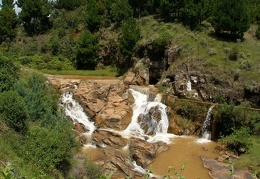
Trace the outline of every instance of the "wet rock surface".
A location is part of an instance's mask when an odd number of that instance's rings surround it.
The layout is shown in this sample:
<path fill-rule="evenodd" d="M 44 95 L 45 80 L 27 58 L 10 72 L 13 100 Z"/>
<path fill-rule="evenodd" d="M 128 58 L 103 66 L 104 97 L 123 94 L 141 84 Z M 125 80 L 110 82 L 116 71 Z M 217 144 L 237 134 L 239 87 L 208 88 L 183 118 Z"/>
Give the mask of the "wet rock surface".
<path fill-rule="evenodd" d="M 229 164 L 222 163 L 212 159 L 210 159 L 204 156 L 201 156 L 202 162 L 203 160 L 204 167 L 208 169 L 209 171 L 210 176 L 214 179 L 222 179 L 232 177 L 236 179 L 251 179 L 255 178 L 250 172 L 236 169 L 237 168 L 234 168 Z M 230 176 L 231 171 L 233 174 Z"/>

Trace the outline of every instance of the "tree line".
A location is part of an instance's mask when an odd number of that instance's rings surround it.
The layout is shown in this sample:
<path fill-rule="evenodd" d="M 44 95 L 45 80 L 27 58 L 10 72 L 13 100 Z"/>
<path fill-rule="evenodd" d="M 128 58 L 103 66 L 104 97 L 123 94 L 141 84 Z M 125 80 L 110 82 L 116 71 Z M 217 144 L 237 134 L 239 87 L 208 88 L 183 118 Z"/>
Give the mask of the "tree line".
<path fill-rule="evenodd" d="M 67 55 L 61 54 L 70 60 L 75 65 L 77 69 L 94 69 L 98 62 L 98 57 L 97 53 L 99 41 L 97 33 L 101 27 L 108 27 L 114 24 L 115 29 L 120 31 L 118 39 L 118 48 L 120 59 L 115 62 L 118 68 L 121 69 L 128 65 L 136 43 L 140 37 L 140 32 L 137 21 L 144 16 L 152 15 L 164 22 L 173 22 L 181 23 L 191 30 L 200 30 L 204 22 L 210 22 L 217 36 L 223 37 L 228 40 L 233 39 L 243 39 L 243 34 L 249 29 L 250 23 L 259 23 L 260 5 L 259 0 L 161 0 L 157 1 L 153 0 L 77 0 L 74 1 L 68 0 L 59 0 L 55 1 L 41 0 L 36 1 L 32 0 L 22 0 L 18 1 L 19 5 L 23 10 L 17 17 L 12 8 L 12 1 L 8 0 L 3 0 L 2 10 L 0 12 L 0 42 L 10 43 L 16 36 L 17 32 L 16 27 L 22 27 L 26 35 L 31 37 L 47 33 L 51 30 L 55 31 L 59 31 L 57 36 L 52 38 L 50 43 L 50 47 L 46 47 L 46 49 L 51 48 L 52 54 L 57 55 L 63 53 Z M 76 33 L 84 31 L 77 42 L 68 42 L 66 52 L 62 49 L 58 48 L 60 46 L 58 38 L 68 34 L 64 33 L 65 29 L 76 29 Z M 260 31 L 258 27 L 257 36 L 260 36 Z M 79 13 L 72 15 L 74 11 Z M 83 23 L 83 27 L 78 26 Z M 73 49 L 74 45 L 77 49 Z"/>

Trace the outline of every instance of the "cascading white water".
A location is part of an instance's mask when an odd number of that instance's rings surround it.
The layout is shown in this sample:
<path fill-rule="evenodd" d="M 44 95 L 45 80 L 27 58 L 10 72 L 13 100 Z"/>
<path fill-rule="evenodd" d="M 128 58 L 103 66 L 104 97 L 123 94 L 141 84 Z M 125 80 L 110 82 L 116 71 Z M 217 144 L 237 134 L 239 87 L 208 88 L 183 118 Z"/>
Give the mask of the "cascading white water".
<path fill-rule="evenodd" d="M 78 123 L 83 125 L 86 131 L 87 131 L 86 134 L 91 135 L 94 131 L 96 128 L 93 121 L 92 123 L 89 119 L 89 118 L 84 111 L 80 104 L 73 99 L 73 93 L 68 91 L 64 93 L 62 97 L 61 102 L 63 105 L 65 110 L 65 114 L 71 118 L 72 119 L 74 123 Z"/>
<path fill-rule="evenodd" d="M 149 102 L 147 98 L 148 98 L 148 96 L 132 89 L 130 89 L 131 92 L 135 100 L 135 102 L 133 108 L 133 114 L 131 122 L 128 126 L 124 131 L 124 134 L 128 135 L 132 135 L 140 137 L 147 137 L 149 142 L 150 140 L 151 142 L 160 140 L 169 143 L 169 137 L 172 137 L 176 135 L 171 134 L 167 134 L 167 132 L 169 124 L 169 120 L 166 111 L 166 105 L 163 104 L 159 102 Z M 152 108 L 156 108 L 154 109 L 157 110 L 157 114 L 160 115 L 159 119 L 154 116 L 150 114 Z M 140 116 L 144 117 L 149 116 L 149 120 L 140 121 Z M 147 126 L 147 130 L 145 132 L 144 127 Z M 147 135 L 151 133 L 155 134 L 153 136 L 149 135 Z"/>
<path fill-rule="evenodd" d="M 198 141 L 200 143 L 206 142 L 210 141 L 211 137 L 211 132 L 209 128 L 210 127 L 211 119 L 212 110 L 214 106 L 211 106 L 208 110 L 207 115 L 203 123 L 202 132 L 201 131 L 202 136 L 201 137 Z"/>

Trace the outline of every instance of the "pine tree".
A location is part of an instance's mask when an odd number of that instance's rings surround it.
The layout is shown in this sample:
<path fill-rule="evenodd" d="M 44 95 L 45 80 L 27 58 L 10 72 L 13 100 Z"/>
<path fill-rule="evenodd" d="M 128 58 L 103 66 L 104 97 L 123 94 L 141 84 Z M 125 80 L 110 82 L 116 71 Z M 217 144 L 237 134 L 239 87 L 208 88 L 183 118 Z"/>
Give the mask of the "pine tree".
<path fill-rule="evenodd" d="M 99 47 L 98 46 L 98 41 L 97 37 L 93 35 L 88 31 L 82 33 L 79 39 L 78 44 L 76 58 L 76 63 L 77 69 L 87 69 L 94 70 L 98 62 L 98 56 L 97 51 Z"/>
<path fill-rule="evenodd" d="M 26 0 L 23 5 L 22 8 L 22 12 L 20 13 L 20 17 L 23 23 L 24 27 L 26 31 L 29 35 L 40 34 L 46 31 L 50 26 L 49 16 L 51 12 L 51 7 L 49 2 L 47 1 L 49 0 Z"/>
<path fill-rule="evenodd" d="M 98 30 L 98 29 L 101 24 L 101 18 L 102 18 L 100 14 L 99 15 L 99 11 L 98 9 L 96 0 L 92 0 L 88 1 L 86 9 L 86 21 L 88 29 L 92 32 Z"/>
<path fill-rule="evenodd" d="M 15 28 L 17 24 L 17 18 L 15 13 L 10 6 L 6 5 L 4 5 L 2 10 L 0 12 L 0 43 L 4 41 L 12 40 L 15 36 Z"/>
<path fill-rule="evenodd" d="M 216 34 L 225 33 L 226 33 L 230 34 L 232 38 L 234 37 L 239 38 L 243 38 L 243 33 L 249 29 L 250 23 L 249 14 L 244 0 L 215 0 L 213 10 L 213 16 L 211 22 L 213 27 L 214 27 Z"/>

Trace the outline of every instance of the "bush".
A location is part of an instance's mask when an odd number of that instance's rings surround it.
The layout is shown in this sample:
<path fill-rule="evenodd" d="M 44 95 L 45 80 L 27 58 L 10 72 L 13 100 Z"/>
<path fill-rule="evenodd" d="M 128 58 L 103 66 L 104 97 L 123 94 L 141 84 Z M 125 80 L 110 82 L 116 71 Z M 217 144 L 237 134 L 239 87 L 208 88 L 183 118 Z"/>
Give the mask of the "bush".
<path fill-rule="evenodd" d="M 237 47 L 233 47 L 229 53 L 228 58 L 229 60 L 236 61 L 238 59 L 239 55 L 239 51 Z"/>
<path fill-rule="evenodd" d="M 229 104 L 225 103 L 221 105 L 219 105 L 216 107 L 216 111 L 214 114 L 214 119 L 217 121 L 216 126 L 216 135 L 217 137 L 230 135 L 233 131 L 234 130 L 238 129 L 242 126 L 243 126 L 247 124 L 247 118 L 245 112 L 242 108 L 242 106 L 240 106 L 236 107 L 233 103 Z"/>
<path fill-rule="evenodd" d="M 256 38 L 259 39 L 260 39 L 260 26 L 259 24 L 256 32 Z"/>
<path fill-rule="evenodd" d="M 251 133 L 254 135 L 260 136 L 260 112 L 258 112 L 254 111 L 254 112 L 249 113 L 250 117 L 249 115 L 250 119 L 250 125 Z"/>
<path fill-rule="evenodd" d="M 7 92 L 0 93 L 0 116 L 5 122 L 8 126 L 18 132 L 22 132 L 26 131 L 27 127 L 28 112 L 26 106 L 26 105 L 23 99 L 17 92 L 13 91 L 5 91 Z"/>
<path fill-rule="evenodd" d="M 230 149 L 234 150 L 239 154 L 241 154 L 247 152 L 252 145 L 252 140 L 250 138 L 250 129 L 245 127 L 243 127 L 238 130 L 234 130 L 234 131 L 235 132 L 230 135 L 221 139 L 221 141 L 222 143 L 227 145 Z"/>
<path fill-rule="evenodd" d="M 74 68 L 73 63 L 68 59 L 67 58 L 60 55 L 59 56 L 43 55 L 37 55 L 37 54 L 33 56 L 26 56 L 18 58 L 18 61 L 22 64 L 34 69 L 42 70 L 43 69 L 55 70 L 59 71 L 64 70 L 73 70 Z"/>
<path fill-rule="evenodd" d="M 204 105 L 194 105 L 194 103 L 183 101 L 178 101 L 176 102 L 175 102 L 174 106 L 173 106 L 177 113 L 177 114 L 186 119 L 193 121 L 204 121 L 206 117 L 207 111 L 208 110 L 206 106 Z"/>
<path fill-rule="evenodd" d="M 59 121 L 56 118 L 56 122 L 54 125 L 47 127 L 43 127 L 35 126 L 31 128 L 26 136 L 24 144 L 24 150 L 23 155 L 24 153 L 23 159 L 24 157 L 26 163 L 29 163 L 33 165 L 38 169 L 42 170 L 47 173 L 59 173 L 59 170 L 65 172 L 69 169 L 72 156 L 72 150 L 76 145 L 71 129 L 72 126 L 68 125 L 68 121 Z"/>
<path fill-rule="evenodd" d="M 31 74 L 33 75 L 30 75 L 22 81 L 17 82 L 14 86 L 15 91 L 16 91 L 23 97 L 26 104 L 31 121 L 44 120 L 46 120 L 51 121 L 53 117 L 55 117 L 56 116 L 57 106 L 58 97 L 54 95 L 56 94 L 52 87 L 45 83 L 46 79 L 40 75 L 36 74 Z"/>
<path fill-rule="evenodd" d="M 0 54 L 0 92 L 6 91 L 12 89 L 13 87 L 13 85 L 18 78 L 18 70 L 19 70 L 17 66 L 9 59 L 5 57 Z"/>

